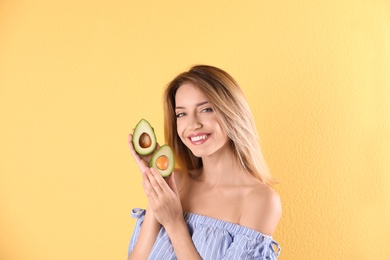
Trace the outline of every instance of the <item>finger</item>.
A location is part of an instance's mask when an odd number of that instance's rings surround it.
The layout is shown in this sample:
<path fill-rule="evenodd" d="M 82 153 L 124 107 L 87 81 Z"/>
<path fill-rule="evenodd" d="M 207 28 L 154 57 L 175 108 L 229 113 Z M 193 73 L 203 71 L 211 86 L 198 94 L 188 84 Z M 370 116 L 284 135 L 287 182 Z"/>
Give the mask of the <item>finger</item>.
<path fill-rule="evenodd" d="M 143 173 L 143 178 L 142 185 L 144 189 L 144 191 L 149 200 L 153 202 L 154 203 L 157 199 L 158 201 L 158 196 L 153 187 L 146 173 Z"/>
<path fill-rule="evenodd" d="M 146 172 L 142 171 L 141 174 L 142 174 L 143 182 L 146 178 L 147 180 L 147 177 Z"/>
<path fill-rule="evenodd" d="M 128 144 L 130 149 L 132 153 L 135 152 L 135 151 L 132 140 L 133 136 L 134 135 L 130 134 L 128 136 Z"/>
<path fill-rule="evenodd" d="M 143 180 L 142 185 L 142 186 L 144 190 L 146 196 L 148 200 L 150 206 L 151 205 L 153 208 L 156 203 L 155 196 L 156 195 L 152 195 L 150 192 L 150 191 L 147 186 L 148 186 L 145 180 L 144 182 Z"/>
<path fill-rule="evenodd" d="M 133 139 L 134 127 L 132 130 L 132 134 L 131 132 L 128 136 L 128 142 L 130 149 L 135 151 L 134 146 L 132 140 Z"/>
<path fill-rule="evenodd" d="M 161 190 L 165 191 L 170 190 L 170 189 L 165 180 L 156 169 L 152 168 L 151 167 L 150 171 L 158 184 L 160 186 Z"/>
<path fill-rule="evenodd" d="M 133 141 L 132 140 L 134 132 L 134 127 L 131 132 L 128 136 L 128 139 L 129 143 Z"/>
<path fill-rule="evenodd" d="M 149 181 L 151 186 L 158 197 L 162 196 L 164 192 L 160 182 L 157 177 L 155 173 L 156 170 L 152 168 L 150 168 L 149 171 L 146 171 L 146 175 Z"/>
<path fill-rule="evenodd" d="M 149 198 L 150 194 L 149 193 L 149 189 L 148 191 L 147 185 L 145 180 L 142 181 L 142 186 L 144 190 L 146 196 Z"/>

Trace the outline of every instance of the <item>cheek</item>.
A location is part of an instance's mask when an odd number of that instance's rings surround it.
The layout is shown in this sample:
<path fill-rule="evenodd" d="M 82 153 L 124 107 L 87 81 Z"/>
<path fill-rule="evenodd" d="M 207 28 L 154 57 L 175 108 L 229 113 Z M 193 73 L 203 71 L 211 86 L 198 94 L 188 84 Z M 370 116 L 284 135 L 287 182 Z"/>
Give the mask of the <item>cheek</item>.
<path fill-rule="evenodd" d="M 177 133 L 181 140 L 182 138 L 183 140 L 183 128 L 181 124 L 179 123 L 177 123 L 177 128 L 176 126 Z"/>

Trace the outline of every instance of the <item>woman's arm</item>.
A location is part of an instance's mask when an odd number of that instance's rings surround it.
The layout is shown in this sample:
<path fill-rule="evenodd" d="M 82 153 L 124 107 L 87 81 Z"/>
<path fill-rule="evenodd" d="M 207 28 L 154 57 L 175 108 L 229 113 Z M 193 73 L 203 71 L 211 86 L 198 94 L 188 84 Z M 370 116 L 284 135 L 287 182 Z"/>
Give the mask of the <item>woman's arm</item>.
<path fill-rule="evenodd" d="M 163 225 L 171 241 L 176 255 L 178 259 L 201 259 L 194 245 L 183 217 L 183 213 L 179 196 L 173 172 L 166 181 L 162 177 L 155 169 L 151 168 L 149 171 L 145 171 L 143 184 L 145 192 L 149 200 L 150 206 L 153 210 L 156 220 Z"/>
<path fill-rule="evenodd" d="M 143 176 L 143 187 L 149 202 L 144 221 L 137 241 L 134 249 L 129 256 L 129 259 L 147 259 L 153 246 L 162 224 L 167 232 L 175 251 L 176 256 L 180 259 L 201 259 L 193 243 L 184 220 L 179 195 L 174 177 L 174 173 L 172 173 L 166 182 L 157 171 L 149 167 L 150 156 L 139 156 L 136 152 L 132 144 L 132 133 L 129 136 L 129 146 L 131 153 L 139 168 Z"/>
<path fill-rule="evenodd" d="M 157 236 L 160 229 L 161 225 L 155 218 L 152 211 L 148 205 L 145 215 L 144 221 L 142 225 L 141 230 L 136 243 L 133 250 L 130 254 L 128 260 L 136 259 L 137 260 L 148 259 L 150 253 L 155 242 Z"/>
<path fill-rule="evenodd" d="M 155 218 L 152 209 L 148 206 L 145 215 L 144 221 L 142 225 L 141 230 L 133 250 L 129 255 L 128 259 L 146 259 L 148 258 L 157 236 L 161 225 Z M 133 146 L 132 141 L 132 134 L 129 134 L 128 139 L 128 143 L 132 156 L 137 164 L 141 172 L 146 171 L 150 168 L 148 166 L 151 156 L 152 155 L 145 156 L 141 156 L 137 154 Z M 156 150 L 160 146 L 157 144 Z"/>

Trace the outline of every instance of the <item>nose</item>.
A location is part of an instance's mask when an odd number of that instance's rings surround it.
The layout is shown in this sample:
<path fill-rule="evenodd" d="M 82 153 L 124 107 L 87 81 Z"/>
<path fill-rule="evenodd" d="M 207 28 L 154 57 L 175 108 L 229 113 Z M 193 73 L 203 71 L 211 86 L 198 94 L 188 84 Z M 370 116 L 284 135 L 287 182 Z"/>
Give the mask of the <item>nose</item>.
<path fill-rule="evenodd" d="M 196 113 L 190 117 L 189 123 L 189 127 L 191 131 L 197 130 L 201 128 L 202 128 L 203 125 L 202 124 L 199 119 L 199 118 L 196 114 Z"/>

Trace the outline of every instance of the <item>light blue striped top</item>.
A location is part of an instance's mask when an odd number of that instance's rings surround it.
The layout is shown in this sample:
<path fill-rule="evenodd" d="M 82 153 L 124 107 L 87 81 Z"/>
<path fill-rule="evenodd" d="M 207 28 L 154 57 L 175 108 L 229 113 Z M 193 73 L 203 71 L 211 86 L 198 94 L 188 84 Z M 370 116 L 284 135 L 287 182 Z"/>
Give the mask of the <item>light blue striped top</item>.
<path fill-rule="evenodd" d="M 278 243 L 273 240 L 271 236 L 266 235 L 247 227 L 217 219 L 186 212 L 184 216 L 191 237 L 196 248 L 202 259 L 206 260 L 233 259 L 231 260 L 246 259 L 275 259 L 279 256 L 280 250 Z M 154 260 L 158 259 L 169 260 L 177 259 L 167 233 L 163 227 L 161 227 L 149 257 L 149 259 Z M 134 229 L 134 232 L 129 244 L 128 253 L 132 251 L 137 241 L 146 211 L 142 209 L 136 208 L 132 210 L 132 216 L 137 219 L 136 225 Z"/>

